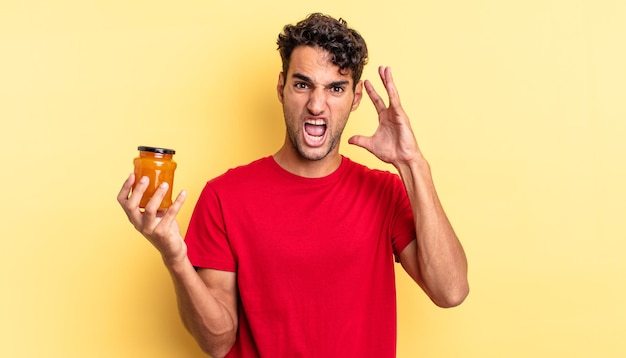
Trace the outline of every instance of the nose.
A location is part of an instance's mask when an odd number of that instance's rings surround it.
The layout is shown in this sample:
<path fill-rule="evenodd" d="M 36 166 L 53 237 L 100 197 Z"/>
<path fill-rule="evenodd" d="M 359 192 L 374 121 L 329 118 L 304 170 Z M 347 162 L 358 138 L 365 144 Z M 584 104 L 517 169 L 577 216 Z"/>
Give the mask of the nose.
<path fill-rule="evenodd" d="M 307 109 L 311 115 L 319 115 L 323 113 L 325 107 L 326 99 L 326 95 L 323 88 L 317 88 L 310 92 L 309 99 L 307 105 Z"/>

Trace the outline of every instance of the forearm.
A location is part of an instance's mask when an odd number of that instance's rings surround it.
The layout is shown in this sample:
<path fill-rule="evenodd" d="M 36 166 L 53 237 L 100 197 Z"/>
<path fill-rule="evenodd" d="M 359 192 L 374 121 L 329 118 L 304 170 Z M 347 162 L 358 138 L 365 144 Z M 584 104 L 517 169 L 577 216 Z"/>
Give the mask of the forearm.
<path fill-rule="evenodd" d="M 222 357 L 230 350 L 235 340 L 237 327 L 236 314 L 233 310 L 231 301 L 231 312 L 228 307 L 229 303 L 224 298 L 220 299 L 213 289 L 207 286 L 185 255 L 181 262 L 173 263 L 164 260 L 169 271 L 174 285 L 177 298 L 179 313 L 185 326 L 205 352 L 214 357 Z"/>
<path fill-rule="evenodd" d="M 186 192 L 182 191 L 167 210 L 159 215 L 158 209 L 168 189 L 167 185 L 160 185 L 142 212 L 139 207 L 140 200 L 148 185 L 148 177 L 142 177 L 134 188 L 135 176 L 131 173 L 118 193 L 117 199 L 132 224 L 160 253 L 173 281 L 177 297 L 181 319 L 186 327 L 205 351 L 215 357 L 221 357 L 228 353 L 234 343 L 237 326 L 237 299 L 235 274 L 222 272 L 211 274 L 206 272 L 202 277 L 193 267 L 187 256 L 187 249 L 175 218 L 185 200 Z"/>
<path fill-rule="evenodd" d="M 442 207 L 433 182 L 429 164 L 420 154 L 416 159 L 396 166 L 403 181 L 409 197 L 415 221 L 417 244 L 417 249 L 412 254 L 416 256 L 417 277 L 414 277 L 421 285 L 434 302 L 441 306 L 449 307 L 458 305 L 464 300 L 468 293 L 469 289 L 467 278 L 467 260 L 463 249 Z"/>

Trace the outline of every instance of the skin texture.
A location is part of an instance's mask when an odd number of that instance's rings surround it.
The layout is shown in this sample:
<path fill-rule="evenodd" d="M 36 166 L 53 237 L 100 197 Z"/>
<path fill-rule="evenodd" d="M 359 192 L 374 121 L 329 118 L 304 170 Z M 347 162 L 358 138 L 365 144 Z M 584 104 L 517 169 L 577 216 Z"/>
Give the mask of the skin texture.
<path fill-rule="evenodd" d="M 279 75 L 277 90 L 278 97 L 283 106 L 286 129 L 285 141 L 282 148 L 273 156 L 283 168 L 297 175 L 308 177 L 321 177 L 329 174 L 339 167 L 341 160 L 339 152 L 339 142 L 350 113 L 358 108 L 362 95 L 362 85 L 359 81 L 354 90 L 350 74 L 341 74 L 336 66 L 331 64 L 327 52 L 318 48 L 303 46 L 295 49 L 292 54 L 289 73 Z M 324 123 L 323 135 L 312 138 L 306 132 L 307 123 Z"/>
<path fill-rule="evenodd" d="M 379 67 L 379 76 L 390 100 L 388 106 L 369 81 L 354 83 L 350 73 L 343 72 L 329 61 L 329 53 L 316 47 L 300 46 L 293 51 L 287 73 L 279 73 L 277 88 L 278 99 L 282 103 L 286 126 L 285 141 L 274 157 L 277 163 L 286 170 L 303 177 L 324 177 L 340 166 L 339 142 L 350 113 L 358 108 L 365 88 L 378 114 L 378 129 L 370 136 L 357 135 L 350 138 L 348 143 L 364 148 L 384 162 L 395 165 L 407 190 L 415 218 L 417 238 L 400 253 L 401 265 L 439 307 L 452 307 L 462 303 L 469 291 L 467 276 L 467 261 L 463 250 L 438 199 L 428 164 L 419 148 L 408 118 L 402 107 L 390 68 Z M 143 212 L 137 206 L 148 184 L 147 178 L 140 178 L 134 190 L 130 190 L 136 179 L 132 173 L 122 186 L 117 198 L 131 223 L 160 253 L 174 284 L 182 321 L 204 351 L 215 357 L 224 357 L 234 344 L 238 327 L 236 273 L 207 269 L 195 270 L 187 257 L 187 249 L 175 218 L 185 200 L 186 192 L 181 192 L 166 212 L 159 212 L 158 208 L 167 190 L 167 185 L 158 188 Z"/>
<path fill-rule="evenodd" d="M 400 97 L 396 87 L 389 67 L 379 67 L 379 75 L 389 98 L 388 107 L 382 98 L 375 90 L 371 82 L 365 80 L 365 88 L 377 111 L 379 124 L 374 134 L 368 137 L 357 135 L 349 139 L 349 143 L 363 147 L 384 162 L 392 164 L 399 172 L 408 194 L 415 219 L 417 239 L 407 246 L 400 254 L 400 262 L 407 272 L 423 289 L 435 304 L 441 307 L 453 307 L 462 303 L 469 293 L 469 284 L 467 278 L 467 260 L 463 249 L 444 211 L 437 194 L 432 178 L 429 165 L 419 148 L 408 117 L 401 105 Z"/>

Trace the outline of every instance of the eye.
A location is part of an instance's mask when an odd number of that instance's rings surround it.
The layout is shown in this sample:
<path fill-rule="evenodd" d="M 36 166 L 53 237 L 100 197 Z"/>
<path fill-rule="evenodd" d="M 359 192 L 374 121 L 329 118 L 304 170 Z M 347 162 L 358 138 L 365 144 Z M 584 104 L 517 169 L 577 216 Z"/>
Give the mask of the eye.
<path fill-rule="evenodd" d="M 303 82 L 295 82 L 294 85 L 295 88 L 300 89 L 307 89 L 309 87 L 307 83 Z"/>
<path fill-rule="evenodd" d="M 341 86 L 335 86 L 331 87 L 331 92 L 338 94 L 343 93 L 345 91 L 345 87 Z"/>

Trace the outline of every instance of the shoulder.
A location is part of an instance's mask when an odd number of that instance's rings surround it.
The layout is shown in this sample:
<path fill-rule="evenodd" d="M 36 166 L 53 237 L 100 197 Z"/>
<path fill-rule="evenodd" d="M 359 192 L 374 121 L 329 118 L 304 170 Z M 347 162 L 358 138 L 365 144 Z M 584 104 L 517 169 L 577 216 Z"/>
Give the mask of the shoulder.
<path fill-rule="evenodd" d="M 390 172 L 391 171 L 381 169 L 371 168 L 361 163 L 355 162 L 348 158 L 344 156 L 344 162 L 346 166 L 346 171 L 349 176 L 355 177 L 360 180 L 364 180 L 369 182 L 378 183 L 400 182 L 400 178 L 398 174 Z"/>
<path fill-rule="evenodd" d="M 245 196 L 249 191 L 256 190 L 263 185 L 259 180 L 268 177 L 268 172 L 271 172 L 271 157 L 263 157 L 247 164 L 234 167 L 228 170 L 220 175 L 209 180 L 205 184 L 199 198 L 198 203 L 221 202 L 224 198 Z"/>
<path fill-rule="evenodd" d="M 207 192 L 211 195 L 223 199 L 232 197 L 237 198 L 242 198 L 253 194 L 274 185 L 277 180 L 277 175 L 276 164 L 271 156 L 267 156 L 253 161 L 249 163 L 229 169 L 222 174 L 208 181 L 205 185 L 203 192 Z"/>
<path fill-rule="evenodd" d="M 255 179 L 265 175 L 272 170 L 272 158 L 268 156 L 256 160 L 244 165 L 242 165 L 229 169 L 222 174 L 208 181 L 208 184 L 219 186 L 224 184 Z"/>
<path fill-rule="evenodd" d="M 348 168 L 345 182 L 345 186 L 352 188 L 351 190 L 357 190 L 366 197 L 381 202 L 386 202 L 393 206 L 396 203 L 403 202 L 408 199 L 405 187 L 399 174 L 392 172 L 388 170 L 371 168 L 359 163 L 351 161 L 347 163 Z"/>

